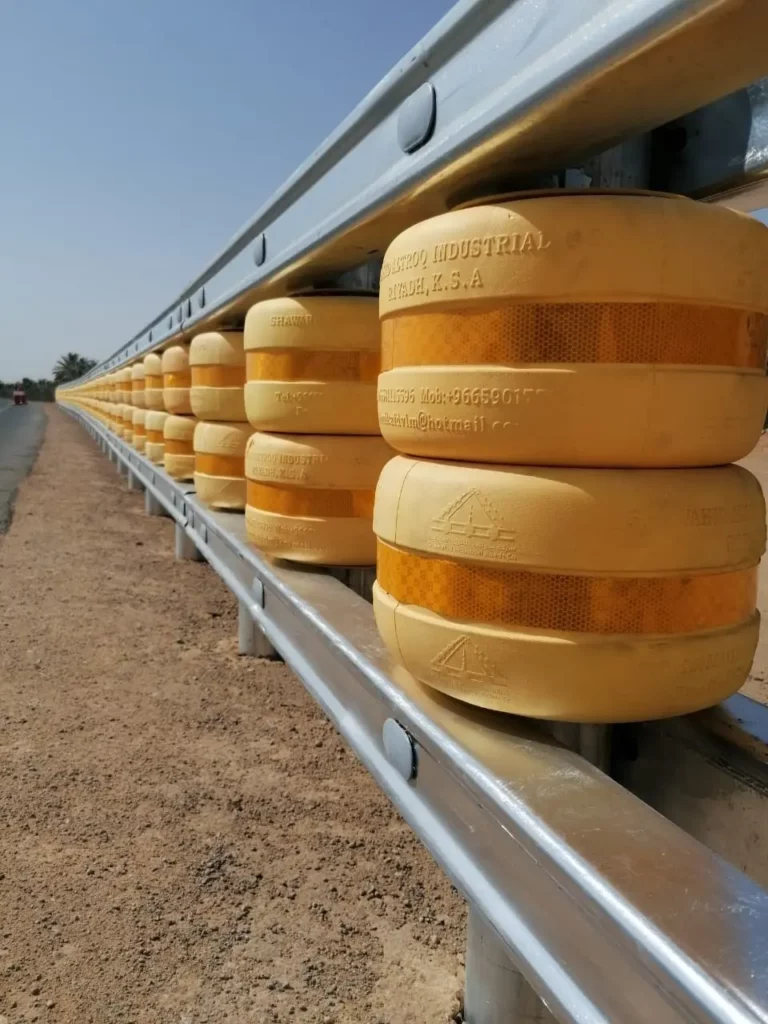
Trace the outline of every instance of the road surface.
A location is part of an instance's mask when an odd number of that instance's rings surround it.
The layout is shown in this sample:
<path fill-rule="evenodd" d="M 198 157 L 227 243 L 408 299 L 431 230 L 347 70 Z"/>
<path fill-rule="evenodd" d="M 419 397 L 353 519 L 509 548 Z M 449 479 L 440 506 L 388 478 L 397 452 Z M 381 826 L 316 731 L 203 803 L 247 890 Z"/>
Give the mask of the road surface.
<path fill-rule="evenodd" d="M 14 497 L 19 484 L 28 473 L 34 461 L 44 435 L 46 419 L 43 405 L 39 403 L 16 407 L 7 400 L 0 399 L 0 533 L 6 532 L 11 519 Z"/>

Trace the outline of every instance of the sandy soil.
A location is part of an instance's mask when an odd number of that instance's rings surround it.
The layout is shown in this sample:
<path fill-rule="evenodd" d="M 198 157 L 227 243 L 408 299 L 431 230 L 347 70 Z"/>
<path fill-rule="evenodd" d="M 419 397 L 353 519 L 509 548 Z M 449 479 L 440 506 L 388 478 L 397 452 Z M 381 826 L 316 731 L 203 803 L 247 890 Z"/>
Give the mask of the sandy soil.
<path fill-rule="evenodd" d="M 20 493 L 11 530 L 0 542 L 0 1022 L 45 1021 L 67 1024 L 221 1024 L 227 1022 L 318 1022 L 341 1024 L 441 1024 L 452 1019 L 461 982 L 464 908 L 459 898 L 285 666 L 236 655 L 236 604 L 211 570 L 199 563 L 173 563 L 171 522 L 144 516 L 141 496 L 129 494 L 108 462 L 75 423 L 53 408 L 41 455 Z"/>

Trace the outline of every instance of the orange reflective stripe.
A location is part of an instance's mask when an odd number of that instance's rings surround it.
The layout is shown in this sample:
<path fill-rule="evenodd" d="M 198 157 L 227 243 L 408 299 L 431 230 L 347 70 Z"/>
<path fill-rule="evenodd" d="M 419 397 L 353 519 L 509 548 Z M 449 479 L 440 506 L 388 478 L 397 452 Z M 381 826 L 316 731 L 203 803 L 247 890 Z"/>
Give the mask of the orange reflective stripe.
<path fill-rule="evenodd" d="M 246 353 L 247 380 L 294 381 L 306 380 L 325 381 L 376 381 L 380 370 L 380 352 L 355 352 L 295 350 L 275 352 L 258 350 Z"/>
<path fill-rule="evenodd" d="M 133 431 L 134 435 L 139 436 L 146 437 L 146 430 L 144 426 L 135 424 L 133 426 Z"/>
<path fill-rule="evenodd" d="M 185 372 L 175 372 L 163 374 L 163 388 L 189 388 L 191 383 L 191 373 L 187 371 Z"/>
<path fill-rule="evenodd" d="M 164 439 L 165 450 L 165 454 L 190 455 L 194 455 L 193 443 L 192 439 L 188 440 Z"/>
<path fill-rule="evenodd" d="M 210 475 L 217 476 L 244 477 L 245 473 L 245 467 L 244 456 L 224 456 L 214 454 L 195 452 L 195 471 Z"/>
<path fill-rule="evenodd" d="M 146 430 L 146 438 L 148 442 L 153 443 L 164 443 L 164 438 L 162 430 Z"/>
<path fill-rule="evenodd" d="M 145 375 L 145 389 L 161 389 L 163 386 L 163 375 Z"/>
<path fill-rule="evenodd" d="M 245 366 L 233 366 L 210 365 L 206 366 L 191 366 L 191 386 L 230 387 L 242 387 L 245 383 Z"/>
<path fill-rule="evenodd" d="M 468 565 L 397 549 L 379 540 L 376 576 L 381 587 L 398 602 L 419 606 L 453 619 L 499 625 L 605 634 L 666 634 L 691 632 L 729 626 L 746 620 L 755 610 L 757 591 L 757 567 L 720 574 L 644 577 L 604 577 L 543 573 Z"/>
<path fill-rule="evenodd" d="M 285 515 L 304 516 L 361 518 L 372 519 L 374 494 L 373 490 L 342 490 L 303 488 L 260 483 L 249 479 L 247 483 L 247 504 L 256 509 Z"/>
<path fill-rule="evenodd" d="M 134 379 L 132 382 L 132 391 L 143 391 L 145 387 L 145 379 Z"/>
<path fill-rule="evenodd" d="M 768 315 L 721 307 L 658 303 L 514 303 L 476 310 L 465 309 L 448 312 L 423 312 L 391 316 L 382 322 L 382 369 L 418 365 L 580 363 L 688 364 L 764 370 L 768 345 Z"/>

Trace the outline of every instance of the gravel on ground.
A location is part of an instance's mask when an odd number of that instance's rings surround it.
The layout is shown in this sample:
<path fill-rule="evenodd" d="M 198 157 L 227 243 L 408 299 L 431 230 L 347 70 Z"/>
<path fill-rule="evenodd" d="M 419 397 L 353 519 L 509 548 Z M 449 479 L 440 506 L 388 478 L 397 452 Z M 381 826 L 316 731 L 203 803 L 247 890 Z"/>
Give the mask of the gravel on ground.
<path fill-rule="evenodd" d="M 279 1024 L 286 1021 L 313 1024 L 443 1024 L 457 1012 L 463 961 L 464 905 L 454 890 L 285 665 L 237 655 L 235 601 L 209 566 L 174 562 L 172 522 L 144 516 L 142 496 L 132 493 L 81 428 L 58 409 L 49 408 L 47 434 L 33 471 L 20 490 L 12 525 L 0 546 L 0 1024 L 42 1021 L 63 1024 Z"/>

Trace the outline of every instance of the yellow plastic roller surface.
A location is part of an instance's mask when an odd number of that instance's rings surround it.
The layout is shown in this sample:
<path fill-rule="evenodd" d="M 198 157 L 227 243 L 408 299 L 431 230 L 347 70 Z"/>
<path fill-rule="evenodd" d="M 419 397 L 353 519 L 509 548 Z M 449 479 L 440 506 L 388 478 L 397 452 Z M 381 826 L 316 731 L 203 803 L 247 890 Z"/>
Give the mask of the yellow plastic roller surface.
<path fill-rule="evenodd" d="M 243 333 L 228 331 L 224 332 L 213 332 L 197 335 L 191 343 L 189 357 L 191 376 L 190 398 L 193 413 L 201 420 L 234 422 L 241 423 L 246 421 L 244 398 L 245 374 L 245 355 L 243 345 Z"/>
<path fill-rule="evenodd" d="M 165 410 L 163 388 L 162 361 L 160 355 L 156 353 L 150 353 L 143 359 L 144 371 L 144 401 L 146 409 L 160 411 Z"/>
<path fill-rule="evenodd" d="M 194 476 L 195 487 L 199 498 L 211 508 L 226 510 L 242 510 L 246 504 L 245 450 L 248 439 L 254 430 L 249 423 L 222 423 L 198 422 L 194 432 L 195 471 Z"/>
<path fill-rule="evenodd" d="M 599 470 L 566 468 L 496 467 L 396 457 L 385 467 L 377 488 L 374 523 L 379 545 L 374 607 L 379 630 L 393 657 L 421 682 L 469 703 L 530 717 L 589 722 L 631 721 L 678 715 L 708 706 L 736 692 L 748 676 L 760 628 L 756 604 L 757 565 L 765 547 L 765 507 L 758 481 L 740 466 L 681 470 Z"/>
<path fill-rule="evenodd" d="M 768 395 L 765 372 L 768 325 L 768 229 L 758 221 L 732 211 L 683 199 L 632 195 L 563 195 L 514 199 L 444 214 L 404 231 L 388 248 L 381 275 L 382 370 L 377 394 L 382 435 L 398 450 L 418 455 L 518 464 L 648 467 L 716 465 L 747 455 L 760 436 Z"/>
<path fill-rule="evenodd" d="M 132 404 L 132 371 L 130 367 L 126 367 L 116 372 L 117 380 L 117 392 L 120 404 Z"/>
<path fill-rule="evenodd" d="M 163 379 L 163 400 L 166 411 L 175 415 L 188 415 L 192 413 L 190 394 L 191 375 L 189 365 L 189 344 L 185 343 L 171 346 L 163 352 L 161 360 L 161 367 Z"/>
<path fill-rule="evenodd" d="M 376 545 L 372 528 L 373 494 L 380 471 L 393 453 L 380 437 L 359 437 L 316 435 L 286 435 L 255 433 L 250 439 L 246 452 L 247 493 L 246 526 L 249 539 L 257 547 L 276 557 L 307 563 L 334 565 L 372 565 L 375 561 Z"/>
<path fill-rule="evenodd" d="M 132 403 L 134 407 L 145 408 L 145 397 L 144 393 L 145 385 L 145 371 L 143 361 L 133 364 L 131 369 L 132 385 Z"/>
<path fill-rule="evenodd" d="M 282 432 L 332 434 L 379 434 L 376 401 L 376 382 L 380 368 L 380 334 L 376 298 L 343 296 L 311 296 L 265 300 L 251 307 L 246 316 L 244 334 L 247 368 L 245 402 L 248 419 L 256 429 Z"/>
<path fill-rule="evenodd" d="M 193 479 L 195 468 L 195 459 L 193 441 L 195 427 L 197 422 L 193 416 L 178 416 L 169 414 L 163 423 L 163 443 L 164 447 L 163 462 L 165 470 L 172 478 L 184 481 Z"/>
<path fill-rule="evenodd" d="M 156 464 L 162 465 L 164 458 L 164 441 L 163 430 L 165 421 L 169 414 L 163 411 L 147 410 L 145 420 L 146 437 L 145 448 L 145 453 L 148 459 Z"/>
<path fill-rule="evenodd" d="M 144 409 L 138 408 L 134 408 L 132 420 L 132 431 L 133 429 L 132 442 L 133 446 L 137 451 L 145 452 L 146 434 L 145 419 L 146 413 Z"/>
<path fill-rule="evenodd" d="M 129 444 L 133 444 L 133 417 L 134 407 L 130 404 L 124 404 L 122 407 L 122 414 L 123 428 L 122 435 L 123 439 Z"/>

